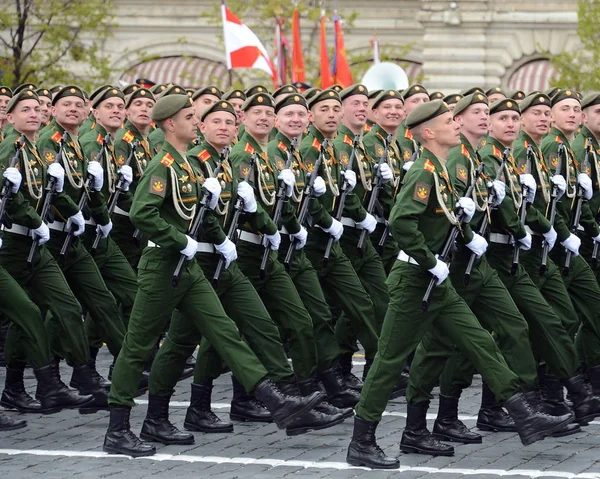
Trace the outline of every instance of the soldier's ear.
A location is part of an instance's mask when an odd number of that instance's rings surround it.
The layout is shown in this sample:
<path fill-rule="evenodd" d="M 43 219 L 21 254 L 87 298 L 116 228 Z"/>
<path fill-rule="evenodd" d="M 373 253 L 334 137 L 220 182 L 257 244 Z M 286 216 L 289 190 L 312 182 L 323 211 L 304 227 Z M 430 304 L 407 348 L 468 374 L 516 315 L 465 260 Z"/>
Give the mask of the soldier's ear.
<path fill-rule="evenodd" d="M 313 122 L 314 124 L 314 116 L 312 110 L 309 110 L 308 113 L 309 122 L 312 124 Z"/>
<path fill-rule="evenodd" d="M 206 132 L 207 127 L 205 122 L 200 122 L 199 126 L 200 132 L 204 135 Z"/>

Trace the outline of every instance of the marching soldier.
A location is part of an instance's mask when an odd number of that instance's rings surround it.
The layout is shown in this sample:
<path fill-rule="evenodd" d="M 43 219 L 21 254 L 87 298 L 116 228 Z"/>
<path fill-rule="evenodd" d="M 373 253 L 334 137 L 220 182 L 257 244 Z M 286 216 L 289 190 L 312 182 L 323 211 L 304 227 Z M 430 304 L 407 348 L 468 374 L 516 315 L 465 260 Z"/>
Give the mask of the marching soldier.
<path fill-rule="evenodd" d="M 7 119 L 7 106 L 9 102 L 12 97 L 12 90 L 6 86 L 0 86 L 0 142 L 4 139 L 5 133 L 6 128 L 9 123 Z"/>
<path fill-rule="evenodd" d="M 430 101 L 428 92 L 421 84 L 415 84 L 410 86 L 402 92 L 402 97 L 404 100 L 405 116 L 409 114 L 416 108 L 423 103 Z M 401 151 L 403 152 L 407 161 L 412 158 L 415 153 L 419 151 L 419 146 L 406 126 L 405 126 L 399 130 L 397 137 L 401 147 Z"/>

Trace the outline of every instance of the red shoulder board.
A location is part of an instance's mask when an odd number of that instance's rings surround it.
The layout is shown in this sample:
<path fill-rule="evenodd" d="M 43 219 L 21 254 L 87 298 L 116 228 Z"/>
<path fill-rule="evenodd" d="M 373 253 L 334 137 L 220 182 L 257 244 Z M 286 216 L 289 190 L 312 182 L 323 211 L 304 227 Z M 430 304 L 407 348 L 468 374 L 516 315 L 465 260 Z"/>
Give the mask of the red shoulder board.
<path fill-rule="evenodd" d="M 134 139 L 134 135 L 132 134 L 130 130 L 128 130 L 124 135 L 122 139 L 128 143 L 131 143 Z"/>
<path fill-rule="evenodd" d="M 404 137 L 411 140 L 413 139 L 413 136 L 410 130 L 408 129 L 406 129 L 405 132 Z"/>
<path fill-rule="evenodd" d="M 97 143 L 101 144 L 102 146 L 103 144 L 103 138 L 101 134 L 99 132 L 98 135 L 96 139 Z"/>
<path fill-rule="evenodd" d="M 277 146 L 277 148 L 281 149 L 282 150 L 287 152 L 287 150 L 288 150 L 286 145 L 281 141 L 280 141 Z"/>
<path fill-rule="evenodd" d="M 170 167 L 174 161 L 174 158 L 168 153 L 166 153 L 161 160 L 161 164 L 162 164 L 165 166 Z"/>
<path fill-rule="evenodd" d="M 58 131 L 56 131 L 51 137 L 52 140 L 57 143 L 60 143 L 61 139 L 62 141 L 62 136 L 60 132 Z"/>
<path fill-rule="evenodd" d="M 424 169 L 432 173 L 435 172 L 435 165 L 428 159 L 427 159 L 424 165 Z"/>
<path fill-rule="evenodd" d="M 524 140 L 524 146 L 526 149 L 531 145 L 527 142 L 529 141 Z"/>
<path fill-rule="evenodd" d="M 470 154 L 468 150 L 464 144 L 461 144 L 461 152 L 465 157 L 470 158 Z"/>
<path fill-rule="evenodd" d="M 255 151 L 253 147 L 248 143 L 246 143 L 244 150 L 246 152 L 252 155 Z"/>
<path fill-rule="evenodd" d="M 311 146 L 316 149 L 319 150 L 320 150 L 321 146 L 321 144 L 317 138 L 314 138 Z"/>
<path fill-rule="evenodd" d="M 492 145 L 493 151 L 493 155 L 499 158 L 502 158 L 502 152 L 494 145 Z"/>
<path fill-rule="evenodd" d="M 555 140 L 557 143 L 561 143 L 562 141 L 562 139 L 557 135 L 555 138 Z"/>
<path fill-rule="evenodd" d="M 349 136 L 345 135 L 344 136 L 344 140 L 343 138 L 344 143 L 351 145 L 353 144 L 353 142 L 351 138 Z"/>
<path fill-rule="evenodd" d="M 364 132 L 368 132 L 367 133 L 371 131 L 372 130 L 372 126 L 371 126 L 367 124 L 365 124 L 364 127 Z"/>
<path fill-rule="evenodd" d="M 198 154 L 198 158 L 202 161 L 204 162 L 208 160 L 211 156 L 209 152 L 205 149 Z"/>

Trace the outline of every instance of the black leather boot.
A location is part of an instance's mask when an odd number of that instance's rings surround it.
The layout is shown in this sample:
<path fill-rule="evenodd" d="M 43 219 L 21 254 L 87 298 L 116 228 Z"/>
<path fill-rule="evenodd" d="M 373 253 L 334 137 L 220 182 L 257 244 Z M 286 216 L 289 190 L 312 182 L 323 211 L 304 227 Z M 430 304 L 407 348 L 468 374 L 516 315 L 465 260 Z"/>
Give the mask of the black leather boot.
<path fill-rule="evenodd" d="M 360 393 L 348 387 L 344 382 L 341 370 L 338 364 L 334 364 L 333 366 L 319 374 L 320 379 L 324 385 L 327 395 L 328 402 L 339 408 L 352 408 L 360 401 Z"/>
<path fill-rule="evenodd" d="M 268 379 L 264 379 L 258 384 L 253 393 L 264 405 L 270 412 L 275 423 L 280 429 L 284 429 L 293 425 L 296 418 L 313 408 L 324 399 L 324 394 L 316 392 L 306 397 L 297 397 L 285 395 L 273 382 Z"/>
<path fill-rule="evenodd" d="M 595 366 L 588 366 L 586 370 L 586 375 L 588 376 L 592 389 L 594 396 L 600 397 L 600 365 Z"/>
<path fill-rule="evenodd" d="M 344 408 L 339 408 L 331 404 L 327 398 L 314 407 L 314 409 L 320 412 L 330 415 L 341 413 L 344 419 L 353 416 L 354 412 L 352 407 Z M 312 393 L 321 391 L 318 381 L 313 377 L 310 378 L 299 382 L 298 381 L 297 386 L 302 396 L 310 396 Z"/>
<path fill-rule="evenodd" d="M 394 469 L 399 468 L 400 464 L 398 459 L 386 456 L 382 449 L 376 444 L 375 432 L 379 423 L 364 420 L 356 416 L 354 422 L 354 426 L 352 438 L 348 449 L 346 461 L 349 465 L 369 467 L 375 469 Z"/>
<path fill-rule="evenodd" d="M 592 420 L 600 415 L 600 398 L 595 396 L 590 393 L 585 384 L 583 376 L 579 375 L 562 381 L 566 388 L 573 402 L 573 410 L 575 414 L 575 419 L 578 424 L 582 426 L 588 425 Z"/>
<path fill-rule="evenodd" d="M 268 409 L 255 398 L 247 393 L 239 381 L 232 375 L 233 395 L 230 411 L 230 419 L 237 421 L 267 422 L 268 423 L 273 422 L 272 416 Z"/>
<path fill-rule="evenodd" d="M 407 404 L 407 413 L 406 426 L 403 433 L 400 445 L 400 451 L 407 453 L 416 453 L 437 456 L 450 456 L 454 455 L 454 449 L 451 445 L 444 444 L 431 434 L 427 428 L 426 415 L 429 405 L 429 401 L 415 405 L 411 404 Z"/>
<path fill-rule="evenodd" d="M 40 397 L 41 407 L 41 413 L 48 414 L 57 412 L 63 409 L 75 409 L 84 408 L 94 403 L 94 397 L 90 395 L 81 394 L 77 391 L 70 389 L 61 381 L 58 361 L 53 361 L 47 366 L 33 370 L 38 382 L 36 393 L 36 397 Z"/>
<path fill-rule="evenodd" d="M 30 396 L 26 391 L 24 384 L 24 374 L 25 364 L 11 364 L 6 367 L 5 387 L 0 400 L 0 405 L 8 409 L 15 409 L 22 413 L 41 413 L 41 403 Z"/>
<path fill-rule="evenodd" d="M 572 412 L 571 408 L 566 403 L 564 397 L 564 388 L 559 378 L 555 376 L 548 374 L 545 367 L 538 369 L 538 374 L 540 386 L 542 405 L 546 413 L 557 416 L 568 414 Z"/>
<path fill-rule="evenodd" d="M 88 395 L 92 395 L 94 399 L 94 403 L 78 409 L 81 414 L 91 414 L 103 410 L 109 410 L 108 401 L 108 393 L 100 384 L 92 374 L 87 364 L 74 367 L 73 370 L 71 382 L 78 384 L 78 389 L 81 394 Z"/>
<path fill-rule="evenodd" d="M 494 395 L 485 382 L 482 385 L 482 394 L 481 407 L 479 411 L 476 424 L 477 428 L 484 431 L 503 432 L 518 432 L 512 417 L 505 412 L 501 405 L 496 402 Z"/>
<path fill-rule="evenodd" d="M 108 392 L 110 389 L 111 381 L 106 379 L 97 372 L 96 365 L 96 360 L 99 350 L 96 348 L 90 348 L 89 351 L 90 357 L 87 363 L 87 365 L 93 378 L 96 383 Z M 79 389 L 77 382 L 72 379 L 69 384 L 70 387 L 77 389 Z"/>
<path fill-rule="evenodd" d="M 169 421 L 169 404 L 171 396 L 157 396 L 149 394 L 149 398 L 147 414 L 140 433 L 140 438 L 146 441 L 152 441 L 161 443 L 167 445 L 189 445 L 194 443 L 194 438 L 193 434 L 180 431 Z"/>
<path fill-rule="evenodd" d="M 184 422 L 184 427 L 186 430 L 197 431 L 208 433 L 229 433 L 233 432 L 233 423 L 222 421 L 211 409 L 211 396 L 213 387 L 212 380 L 208 380 L 198 384 L 191 383 L 191 394 L 190 405 L 187 410 L 186 416 Z"/>
<path fill-rule="evenodd" d="M 539 412 L 546 412 L 541 398 L 541 394 L 539 388 L 531 391 L 524 393 L 525 399 L 532 409 Z M 555 432 L 551 434 L 551 437 L 562 437 L 567 436 L 581 432 L 581 428 L 579 424 L 575 422 L 571 422 L 562 429 Z"/>
<path fill-rule="evenodd" d="M 27 426 L 27 422 L 24 420 L 13 419 L 13 418 L 1 412 L 0 413 L 0 431 L 10 431 L 19 429 L 23 428 Z"/>
<path fill-rule="evenodd" d="M 108 453 L 115 454 L 122 454 L 134 457 L 141 457 L 154 455 L 157 452 L 154 446 L 139 439 L 136 435 L 131 432 L 129 419 L 131 407 L 110 407 L 110 420 L 108 429 L 104 439 L 103 450 Z"/>
<path fill-rule="evenodd" d="M 432 434 L 438 439 L 466 444 L 482 443 L 482 436 L 469 430 L 463 422 L 458 419 L 458 406 L 459 398 L 446 396 L 440 394 L 439 399 L 439 404 L 438 415 L 434 424 Z"/>
<path fill-rule="evenodd" d="M 543 412 L 534 410 L 527 402 L 523 393 L 517 392 L 503 403 L 506 407 L 514 421 L 521 440 L 522 444 L 529 445 L 537 441 L 541 440 L 562 429 L 571 422 L 573 415 L 571 414 L 560 416 L 552 416 Z"/>
<path fill-rule="evenodd" d="M 352 364 L 353 352 L 342 354 L 338 359 L 342 375 L 343 380 L 346 386 L 351 389 L 355 390 L 359 392 L 362 391 L 363 381 L 356 376 L 352 372 Z"/>

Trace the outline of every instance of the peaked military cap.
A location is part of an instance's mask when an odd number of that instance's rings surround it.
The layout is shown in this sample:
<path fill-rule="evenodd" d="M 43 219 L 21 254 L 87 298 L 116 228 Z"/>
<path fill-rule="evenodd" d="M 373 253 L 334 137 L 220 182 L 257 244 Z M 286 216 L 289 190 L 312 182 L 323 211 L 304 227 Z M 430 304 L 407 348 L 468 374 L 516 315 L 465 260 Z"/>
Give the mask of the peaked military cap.
<path fill-rule="evenodd" d="M 203 95 L 211 95 L 215 96 L 220 99 L 222 99 L 221 98 L 223 94 L 221 90 L 215 86 L 214 85 L 210 85 L 199 89 L 194 92 L 192 96 L 192 100 L 196 100 L 198 98 Z"/>
<path fill-rule="evenodd" d="M 100 94 L 98 94 L 92 102 L 92 108 L 96 108 L 104 101 L 111 98 L 119 98 L 125 101 L 124 95 L 122 91 L 114 87 L 104 89 Z"/>
<path fill-rule="evenodd" d="M 419 105 L 408 115 L 405 123 L 408 128 L 414 128 L 439 116 L 449 111 L 447 104 L 441 100 L 434 100 Z"/>
<path fill-rule="evenodd" d="M 156 83 L 148 79 L 144 78 L 139 78 L 135 80 L 135 85 L 136 83 L 139 87 L 149 89 L 156 85 Z"/>
<path fill-rule="evenodd" d="M 294 85 L 290 84 L 285 84 L 273 92 L 272 96 L 275 98 L 279 95 L 284 94 L 298 93 L 298 90 Z"/>
<path fill-rule="evenodd" d="M 430 94 L 429 95 L 430 100 L 442 99 L 444 98 L 444 94 L 441 92 L 437 91 Z"/>
<path fill-rule="evenodd" d="M 600 92 L 593 92 L 585 95 L 582 100 L 582 108 L 586 108 L 597 105 L 600 105 Z"/>
<path fill-rule="evenodd" d="M 380 103 L 386 100 L 393 99 L 397 99 L 403 102 L 405 102 L 400 92 L 396 90 L 390 90 L 383 90 L 376 96 L 374 101 L 372 105 L 372 109 L 377 108 Z"/>
<path fill-rule="evenodd" d="M 570 90 L 568 89 L 566 90 L 561 90 L 556 93 L 552 98 L 551 106 L 553 107 L 554 106 L 558 103 L 562 101 L 570 99 L 574 99 L 579 102 L 581 103 L 581 101 L 579 97 L 574 90 Z"/>
<path fill-rule="evenodd" d="M 341 105 L 341 100 L 338 92 L 332 89 L 326 89 L 311 97 L 308 103 L 309 108 L 313 108 L 317 104 L 323 101 L 330 100 L 337 100 Z"/>
<path fill-rule="evenodd" d="M 299 92 L 302 91 L 304 91 L 312 87 L 308 84 L 303 82 L 296 82 L 292 84 Z"/>
<path fill-rule="evenodd" d="M 16 87 L 13 92 L 14 95 L 24 90 L 30 90 L 35 91 L 37 88 L 35 84 L 31 83 L 25 83 Z"/>
<path fill-rule="evenodd" d="M 314 96 L 322 91 L 322 89 L 315 87 L 314 87 L 306 90 L 303 94 L 307 101 L 311 99 Z"/>
<path fill-rule="evenodd" d="M 458 103 L 463 97 L 463 95 L 459 94 L 450 94 L 452 95 L 448 95 L 443 98 L 444 102 L 449 105 Z"/>
<path fill-rule="evenodd" d="M 155 97 L 152 92 L 148 89 L 143 87 L 138 87 L 127 99 L 125 106 L 127 109 L 135 99 L 142 98 L 149 99 L 153 101 L 156 101 Z"/>
<path fill-rule="evenodd" d="M 247 97 L 250 97 L 258 93 L 269 93 L 268 89 L 265 87 L 261 85 L 256 85 L 249 88 L 245 91 Z"/>
<path fill-rule="evenodd" d="M 489 102 L 487 96 L 482 93 L 473 93 L 464 97 L 457 102 L 453 112 L 453 116 L 455 117 L 460 114 L 473 104 L 482 103 L 489 106 Z"/>
<path fill-rule="evenodd" d="M 549 107 L 551 106 L 551 102 L 550 98 L 546 95 L 542 93 L 538 93 L 534 95 L 528 95 L 519 105 L 522 114 L 526 109 L 535 106 L 540 105 L 544 105 Z"/>
<path fill-rule="evenodd" d="M 428 92 L 424 86 L 420 84 L 413 84 L 415 85 L 411 85 L 402 92 L 402 96 L 405 100 L 408 98 L 417 94 L 424 93 L 428 95 L 429 95 Z"/>
<path fill-rule="evenodd" d="M 36 93 L 38 96 L 39 97 L 43 96 L 49 98 L 51 101 L 52 99 L 52 92 L 49 90 L 45 88 L 40 88 L 36 90 Z M 1 93 L 1 88 L 0 90 L 0 95 Z"/>
<path fill-rule="evenodd" d="M 6 112 L 7 114 L 11 112 L 16 106 L 20 102 L 26 100 L 33 99 L 39 102 L 39 99 L 37 95 L 34 90 L 28 89 L 24 89 L 19 92 L 14 94 L 10 100 L 7 105 Z"/>
<path fill-rule="evenodd" d="M 203 112 L 201 116 L 201 121 L 204 121 L 207 116 L 212 113 L 221 111 L 230 113 L 237 119 L 237 115 L 232 105 L 228 101 L 219 100 Z"/>
<path fill-rule="evenodd" d="M 521 111 L 518 103 L 513 99 L 505 99 L 507 98 L 496 101 L 490 107 L 490 115 L 501 112 L 506 111 L 514 111 L 520 113 Z"/>
<path fill-rule="evenodd" d="M 485 94 L 484 90 L 482 88 L 478 87 L 469 87 L 460 91 L 460 94 L 464 96 L 467 96 L 473 93 L 478 92 L 484 94 Z"/>
<path fill-rule="evenodd" d="M 489 88 L 486 92 L 485 90 L 485 95 L 488 96 L 494 94 L 501 94 L 505 96 L 506 97 L 508 97 L 508 95 L 503 91 L 501 87 L 492 87 L 494 88 Z"/>
<path fill-rule="evenodd" d="M 97 88 L 93 91 L 92 92 L 89 97 L 92 101 L 104 90 L 107 88 L 113 88 L 113 86 L 108 84 L 105 84 Z"/>
<path fill-rule="evenodd" d="M 277 113 L 283 108 L 287 106 L 294 105 L 300 105 L 308 109 L 308 104 L 305 98 L 299 93 L 295 94 L 291 94 L 276 103 L 275 108 L 275 113 Z"/>
<path fill-rule="evenodd" d="M 158 99 L 152 111 L 152 119 L 155 121 L 162 121 L 172 117 L 182 110 L 193 106 L 193 101 L 186 95 L 175 94 L 164 96 Z"/>
<path fill-rule="evenodd" d="M 244 91 L 237 89 L 236 89 L 224 93 L 221 97 L 222 100 L 230 101 L 228 100 L 232 99 L 240 99 L 244 101 L 248 98 L 247 97 Z"/>
<path fill-rule="evenodd" d="M 368 89 L 364 85 L 360 84 L 355 84 L 339 92 L 340 99 L 343 101 L 345 99 L 355 95 L 364 95 L 368 97 Z"/>
<path fill-rule="evenodd" d="M 53 107 L 60 99 L 65 97 L 72 96 L 79 98 L 85 101 L 86 99 L 84 94 L 82 90 L 78 87 L 74 85 L 65 85 L 61 90 L 57 92 L 52 101 Z"/>
<path fill-rule="evenodd" d="M 140 85 L 136 84 L 128 84 L 130 85 L 125 86 L 122 90 L 125 96 L 130 95 L 134 92 L 138 90 L 139 88 L 143 88 Z"/>
<path fill-rule="evenodd" d="M 7 86 L 0 86 L 0 96 L 5 96 L 12 97 L 13 95 L 13 93 L 11 89 Z"/>
<path fill-rule="evenodd" d="M 275 107 L 275 103 L 273 99 L 270 94 L 266 93 L 257 93 L 247 98 L 242 107 L 241 106 L 242 111 L 246 111 L 250 108 L 254 106 L 264 106 Z"/>

